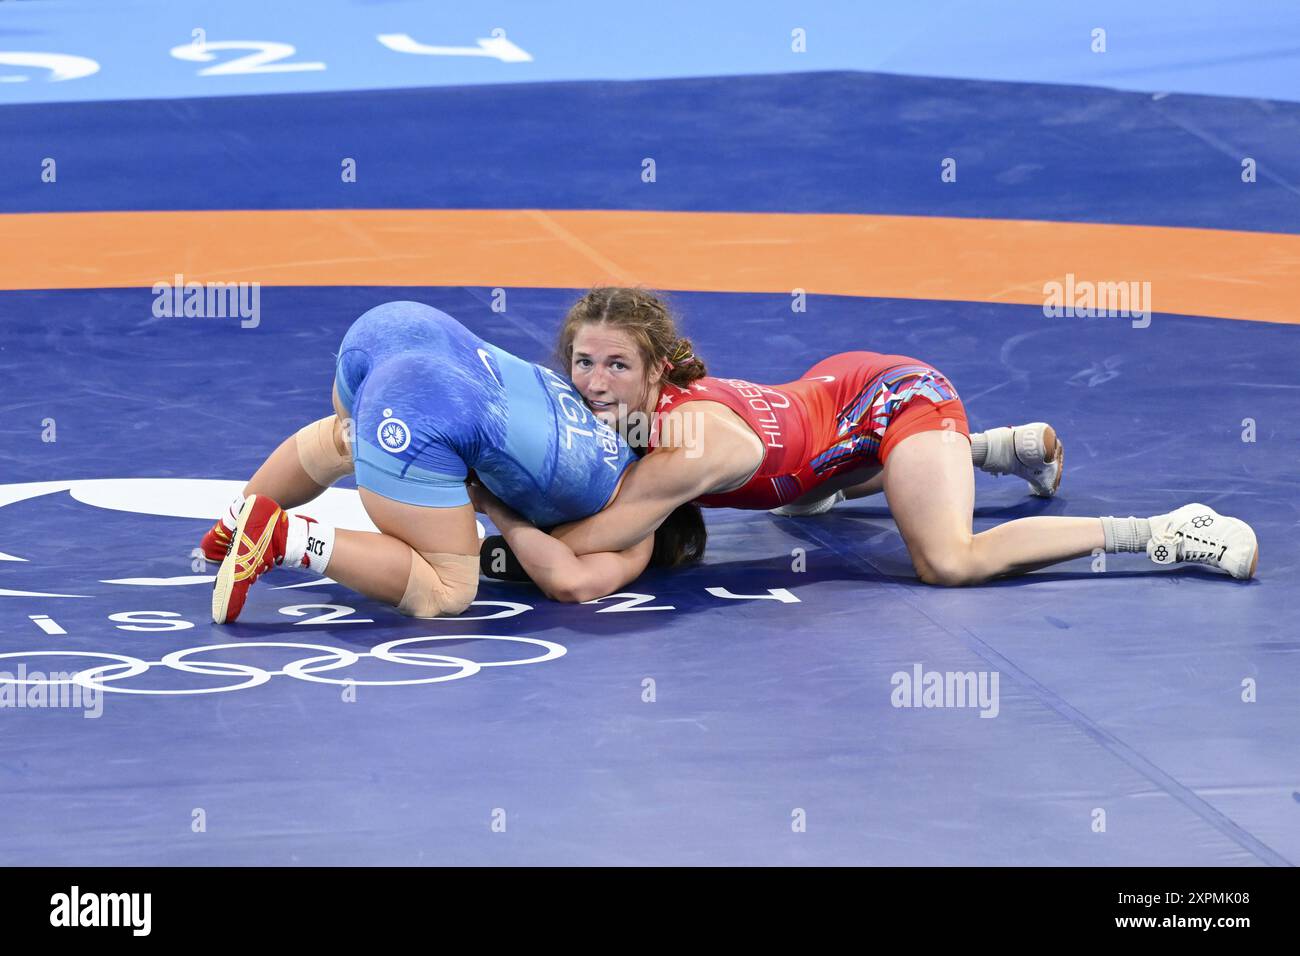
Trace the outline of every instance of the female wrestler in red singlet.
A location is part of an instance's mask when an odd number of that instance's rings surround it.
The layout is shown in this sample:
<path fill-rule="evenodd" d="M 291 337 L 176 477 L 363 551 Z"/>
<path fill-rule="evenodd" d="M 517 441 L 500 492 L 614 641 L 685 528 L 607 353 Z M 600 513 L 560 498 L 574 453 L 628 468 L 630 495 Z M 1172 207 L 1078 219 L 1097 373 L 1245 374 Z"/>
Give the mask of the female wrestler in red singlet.
<path fill-rule="evenodd" d="M 521 531 L 520 523 L 490 501 L 486 507 L 525 567 L 557 546 L 578 555 L 627 549 L 651 534 L 678 505 L 693 501 L 702 506 L 765 509 L 792 515 L 821 513 L 840 500 L 883 491 L 920 579 L 929 584 L 957 586 L 1024 572 L 1102 550 L 1142 552 L 1161 565 L 1183 560 L 1211 565 L 1243 579 L 1254 575 L 1258 550 L 1254 533 L 1246 523 L 1195 503 L 1149 518 L 1033 516 L 973 534 L 974 466 L 994 473 L 1022 475 L 1037 494 L 1055 494 L 1063 453 L 1053 431 L 1043 423 L 970 435 L 962 403 L 949 379 L 930 365 L 908 356 L 848 351 L 820 361 L 796 381 L 775 387 L 708 375 L 659 297 L 642 289 L 596 288 L 573 305 L 560 332 L 559 353 L 576 387 L 597 415 L 620 430 L 634 448 L 648 449 L 642 460 L 630 468 L 612 504 L 598 514 L 552 531 L 555 541 Z"/>

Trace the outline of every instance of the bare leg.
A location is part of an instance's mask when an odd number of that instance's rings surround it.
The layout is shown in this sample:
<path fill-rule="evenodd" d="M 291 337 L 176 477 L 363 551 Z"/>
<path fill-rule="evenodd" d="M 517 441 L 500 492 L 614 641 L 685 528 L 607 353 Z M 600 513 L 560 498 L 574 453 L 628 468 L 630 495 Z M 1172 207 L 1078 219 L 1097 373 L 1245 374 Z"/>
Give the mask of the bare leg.
<path fill-rule="evenodd" d="M 292 525 L 285 549 L 296 563 L 298 559 L 358 593 L 398 608 L 404 613 L 421 617 L 457 614 L 472 601 L 477 588 L 479 540 L 474 510 L 468 503 L 450 508 L 421 507 L 389 499 L 362 487 L 359 498 L 379 532 L 362 532 L 317 526 L 315 533 L 299 522 Z M 352 424 L 334 391 L 335 415 L 317 422 L 281 443 L 245 486 L 243 494 L 265 496 L 287 509 L 312 500 L 326 490 L 324 484 L 352 471 L 348 435 Z M 312 550 L 310 534 L 319 534 L 320 550 Z M 309 555 L 327 556 L 318 564 Z"/>
<path fill-rule="evenodd" d="M 297 507 L 315 499 L 326 489 L 312 480 L 301 464 L 295 435 L 284 440 L 258 470 L 245 486 L 242 493 L 246 497 L 251 494 L 268 496 L 287 509 Z M 335 388 L 333 395 L 335 411 L 333 426 L 334 441 L 340 455 L 347 456 L 349 452 L 342 423 L 348 418 Z"/>
<path fill-rule="evenodd" d="M 326 489 L 312 481 L 300 463 L 295 437 L 291 436 L 284 440 L 247 483 L 242 492 L 245 497 L 254 494 L 270 497 L 284 508 L 295 508 L 316 498 Z"/>
<path fill-rule="evenodd" d="M 334 548 L 326 573 L 335 581 L 370 598 L 395 606 L 400 602 L 406 586 L 410 564 L 410 547 L 399 539 L 388 535 L 337 529 Z"/>
<path fill-rule="evenodd" d="M 927 583 L 951 586 L 979 583 L 1001 575 L 1018 574 L 1090 554 L 1106 544 L 1100 519 L 1045 516 L 1017 519 L 976 535 L 972 527 L 974 482 L 969 443 L 946 440 L 944 432 L 930 431 L 909 436 L 895 447 L 883 471 L 884 492 L 920 579 Z"/>
<path fill-rule="evenodd" d="M 479 544 L 473 508 L 467 504 L 452 508 L 430 508 L 400 503 L 361 488 L 360 494 L 363 505 L 381 533 L 338 530 L 326 573 L 336 581 L 371 598 L 396 606 L 401 600 L 407 585 L 412 551 L 477 554 Z"/>
<path fill-rule="evenodd" d="M 849 486 L 842 488 L 845 500 L 852 500 L 880 493 L 884 490 L 884 482 L 883 473 L 880 469 L 876 469 L 874 474 Z M 1057 439 L 1054 430 L 1048 428 L 1045 434 L 1042 454 L 1045 461 L 1052 461 L 1056 455 Z M 984 468 L 984 457 L 981 453 L 977 462 L 972 455 L 972 464 L 977 468 Z"/>

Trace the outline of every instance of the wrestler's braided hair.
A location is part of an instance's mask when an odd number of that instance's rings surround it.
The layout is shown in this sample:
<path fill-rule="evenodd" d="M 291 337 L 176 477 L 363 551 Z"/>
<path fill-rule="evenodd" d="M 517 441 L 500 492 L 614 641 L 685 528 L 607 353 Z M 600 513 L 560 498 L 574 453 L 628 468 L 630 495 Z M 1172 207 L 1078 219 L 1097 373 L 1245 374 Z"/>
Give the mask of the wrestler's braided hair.
<path fill-rule="evenodd" d="M 679 334 L 675 318 L 663 295 L 643 288 L 600 286 L 591 289 L 569 309 L 559 335 L 557 358 L 567 373 L 571 367 L 573 342 L 580 327 L 586 324 L 600 324 L 620 329 L 630 335 L 637 344 L 648 373 L 655 368 L 664 368 L 662 379 L 672 384 L 683 387 L 705 376 L 707 371 L 704 361 L 696 354 L 691 340 Z"/>

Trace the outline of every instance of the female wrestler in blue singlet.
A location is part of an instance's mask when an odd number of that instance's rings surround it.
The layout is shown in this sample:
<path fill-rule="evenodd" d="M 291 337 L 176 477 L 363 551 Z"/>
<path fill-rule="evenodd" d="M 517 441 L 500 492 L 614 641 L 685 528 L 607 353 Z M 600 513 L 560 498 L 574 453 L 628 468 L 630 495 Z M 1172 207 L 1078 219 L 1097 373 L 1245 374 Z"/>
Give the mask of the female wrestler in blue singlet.
<path fill-rule="evenodd" d="M 611 502 L 634 455 L 616 432 L 593 415 L 567 380 L 481 340 L 444 312 L 416 302 L 391 302 L 367 311 L 347 331 L 339 350 L 334 387 L 335 414 L 307 426 L 281 444 L 203 539 L 204 554 L 221 563 L 213 593 L 213 618 L 218 624 L 236 619 L 251 585 L 265 570 L 282 565 L 322 574 L 415 617 L 459 614 L 476 596 L 480 544 L 467 486 L 472 471 L 482 485 L 536 525 L 546 527 L 590 516 Z M 314 499 L 330 484 L 354 470 L 363 505 L 381 534 L 336 530 L 305 515 L 284 512 Z M 620 581 L 652 559 L 655 543 L 649 539 L 635 550 L 578 557 L 584 582 Z M 677 563 L 702 551 L 703 525 L 696 514 L 688 532 L 657 563 Z"/>

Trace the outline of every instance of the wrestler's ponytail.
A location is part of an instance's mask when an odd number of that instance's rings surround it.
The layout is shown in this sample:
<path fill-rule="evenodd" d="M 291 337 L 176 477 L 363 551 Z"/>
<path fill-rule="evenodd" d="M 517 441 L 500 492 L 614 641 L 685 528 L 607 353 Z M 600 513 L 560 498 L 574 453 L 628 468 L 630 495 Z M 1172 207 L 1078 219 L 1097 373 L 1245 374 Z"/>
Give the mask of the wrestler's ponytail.
<path fill-rule="evenodd" d="M 683 387 L 707 375 L 707 369 L 702 359 L 695 355 L 693 344 L 689 338 L 679 337 L 667 360 L 668 369 L 664 377 L 671 384 Z"/>

